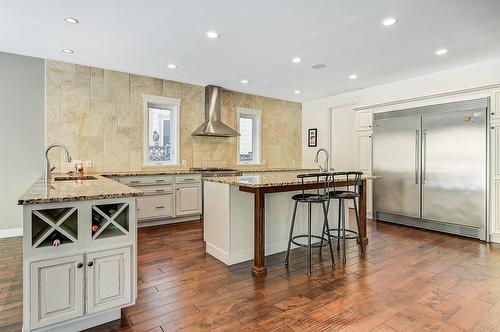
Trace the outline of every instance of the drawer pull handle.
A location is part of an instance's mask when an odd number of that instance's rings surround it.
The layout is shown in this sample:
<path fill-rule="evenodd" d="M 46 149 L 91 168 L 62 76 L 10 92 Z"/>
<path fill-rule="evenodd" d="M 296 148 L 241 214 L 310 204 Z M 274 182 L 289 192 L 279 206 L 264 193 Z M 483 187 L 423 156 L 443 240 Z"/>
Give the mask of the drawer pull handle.
<path fill-rule="evenodd" d="M 184 181 L 195 181 L 195 179 L 193 178 L 185 178 Z"/>
<path fill-rule="evenodd" d="M 136 183 L 140 183 L 140 181 L 138 180 L 133 180 L 135 181 L 131 181 L 129 182 L 135 184 Z"/>
<path fill-rule="evenodd" d="M 166 190 L 162 189 L 159 189 L 155 190 L 155 192 L 163 192 Z"/>
<path fill-rule="evenodd" d="M 156 207 L 156 209 L 162 209 L 166 207 L 164 206 L 160 206 Z"/>
<path fill-rule="evenodd" d="M 166 180 L 162 179 L 157 179 L 156 182 L 163 182 Z"/>

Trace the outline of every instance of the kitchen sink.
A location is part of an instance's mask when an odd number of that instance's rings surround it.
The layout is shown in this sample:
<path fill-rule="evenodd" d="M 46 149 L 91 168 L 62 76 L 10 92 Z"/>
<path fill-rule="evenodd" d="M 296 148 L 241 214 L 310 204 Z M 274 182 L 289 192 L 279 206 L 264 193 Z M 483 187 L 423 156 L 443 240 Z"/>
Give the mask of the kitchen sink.
<path fill-rule="evenodd" d="M 97 178 L 93 176 L 60 176 L 54 178 L 54 181 L 69 181 L 86 180 L 97 180 Z"/>

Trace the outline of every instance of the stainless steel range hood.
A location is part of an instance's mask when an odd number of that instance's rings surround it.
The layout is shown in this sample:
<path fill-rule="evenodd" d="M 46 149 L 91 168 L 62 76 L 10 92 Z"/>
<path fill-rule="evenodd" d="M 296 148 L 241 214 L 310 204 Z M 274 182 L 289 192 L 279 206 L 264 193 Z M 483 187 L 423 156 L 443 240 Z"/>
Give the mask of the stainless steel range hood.
<path fill-rule="evenodd" d="M 229 137 L 240 136 L 240 134 L 225 124 L 221 122 L 221 96 L 222 88 L 217 86 L 209 85 L 205 87 L 205 122 L 192 133 L 192 136 L 201 136 L 224 137 Z"/>

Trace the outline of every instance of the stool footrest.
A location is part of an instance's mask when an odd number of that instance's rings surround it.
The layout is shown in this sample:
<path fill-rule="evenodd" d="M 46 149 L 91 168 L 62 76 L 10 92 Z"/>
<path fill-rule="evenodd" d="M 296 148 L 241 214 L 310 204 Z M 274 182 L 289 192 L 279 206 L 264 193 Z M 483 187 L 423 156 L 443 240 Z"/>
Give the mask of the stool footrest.
<path fill-rule="evenodd" d="M 323 237 L 315 235 L 311 235 L 311 239 L 312 238 L 320 240 L 323 240 L 323 244 L 320 243 L 322 242 L 316 243 L 311 243 L 311 247 L 314 248 L 319 248 L 328 245 L 328 238 Z M 298 235 L 292 237 L 291 242 L 296 245 L 302 247 L 307 248 L 309 247 L 308 244 L 299 243 L 295 241 L 295 239 L 302 238 L 308 238 L 308 235 Z"/>
<path fill-rule="evenodd" d="M 352 230 L 346 229 L 345 232 L 346 232 L 346 236 L 345 239 L 358 239 L 359 237 L 358 232 Z M 339 237 L 337 234 L 338 234 L 339 230 L 338 228 L 331 228 L 333 229 L 329 229 L 328 232 L 330 237 L 339 239 L 339 238 L 343 238 L 342 235 Z M 340 228 L 340 233 L 342 234 L 343 230 L 341 229 Z M 336 235 L 331 234 L 333 231 L 335 234 Z M 326 235 L 326 230 L 325 233 Z"/>

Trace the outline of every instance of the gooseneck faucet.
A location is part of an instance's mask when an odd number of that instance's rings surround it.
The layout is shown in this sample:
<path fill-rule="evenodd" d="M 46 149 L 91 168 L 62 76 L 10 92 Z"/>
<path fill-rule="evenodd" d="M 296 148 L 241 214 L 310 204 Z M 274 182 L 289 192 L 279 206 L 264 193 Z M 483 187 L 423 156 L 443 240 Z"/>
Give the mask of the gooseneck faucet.
<path fill-rule="evenodd" d="M 55 143 L 50 145 L 45 148 L 45 173 L 44 178 L 46 183 L 50 182 L 51 171 L 52 173 L 53 168 L 51 168 L 49 159 L 48 158 L 48 154 L 51 149 L 57 147 L 62 149 L 65 153 L 66 160 L 68 163 L 72 161 L 72 159 L 67 148 L 64 146 L 60 144 Z"/>
<path fill-rule="evenodd" d="M 327 150 L 322 148 L 317 151 L 316 156 L 314 160 L 314 162 L 318 162 L 319 160 L 319 156 L 320 152 L 324 152 L 325 154 L 325 162 L 324 167 L 321 167 L 321 164 L 319 167 L 322 172 L 328 172 L 329 170 L 329 154 Z"/>

